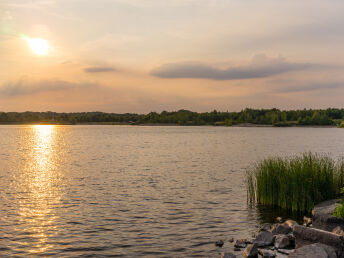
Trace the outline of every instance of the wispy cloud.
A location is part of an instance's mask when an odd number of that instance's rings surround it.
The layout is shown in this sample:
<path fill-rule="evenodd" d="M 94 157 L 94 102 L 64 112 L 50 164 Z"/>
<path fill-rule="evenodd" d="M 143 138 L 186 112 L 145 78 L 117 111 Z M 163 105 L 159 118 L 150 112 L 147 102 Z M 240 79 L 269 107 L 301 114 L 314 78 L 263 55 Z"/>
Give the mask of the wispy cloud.
<path fill-rule="evenodd" d="M 269 58 L 264 55 L 256 55 L 252 60 L 250 64 L 246 66 L 230 67 L 226 69 L 221 69 L 202 64 L 193 64 L 183 63 L 165 64 L 152 71 L 151 74 L 157 77 L 164 78 L 196 78 L 218 80 L 236 80 L 243 79 L 262 78 L 271 76 L 292 71 L 296 71 L 308 69 L 315 66 L 315 65 L 308 63 L 294 63 L 286 61 L 283 57 Z"/>
<path fill-rule="evenodd" d="M 81 83 L 83 82 L 78 83 L 70 82 L 62 80 L 49 80 L 31 81 L 26 79 L 22 79 L 14 82 L 10 82 L 3 84 L 0 88 L 0 95 L 10 96 L 29 95 L 41 92 L 56 91 L 64 90 L 79 89 L 84 89 L 92 87 L 96 87 L 96 85 L 91 83 Z"/>
<path fill-rule="evenodd" d="M 89 68 L 85 68 L 84 71 L 84 72 L 89 73 L 99 73 L 108 72 L 112 72 L 116 71 L 116 69 L 109 67 L 87 67 Z"/>
<path fill-rule="evenodd" d="M 306 83 L 308 84 L 295 85 L 285 86 L 275 90 L 278 92 L 288 93 L 293 92 L 299 92 L 310 91 L 323 90 L 339 88 L 343 86 L 344 86 L 344 83 L 340 82 L 322 82 L 320 83 Z"/>

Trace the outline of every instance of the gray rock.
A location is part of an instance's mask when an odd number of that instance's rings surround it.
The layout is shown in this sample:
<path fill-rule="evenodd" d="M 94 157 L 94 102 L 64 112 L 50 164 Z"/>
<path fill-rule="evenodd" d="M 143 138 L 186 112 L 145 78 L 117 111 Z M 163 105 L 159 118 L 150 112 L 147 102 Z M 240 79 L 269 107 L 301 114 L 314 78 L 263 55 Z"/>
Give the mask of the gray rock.
<path fill-rule="evenodd" d="M 260 231 L 271 231 L 272 226 L 273 225 L 266 223 L 262 225 L 260 229 Z"/>
<path fill-rule="evenodd" d="M 271 232 L 265 231 L 261 231 L 258 235 L 256 239 L 252 242 L 255 243 L 259 246 L 257 247 L 263 247 L 273 245 L 275 238 L 275 237 Z"/>
<path fill-rule="evenodd" d="M 293 230 L 293 233 L 295 237 L 296 248 L 298 248 L 315 243 L 317 243 L 327 245 L 333 248 L 338 254 L 340 258 L 343 255 L 344 245 L 343 237 L 330 232 L 314 228 L 306 227 L 302 226 L 298 225 L 300 226 L 295 226 Z"/>
<path fill-rule="evenodd" d="M 295 249 L 278 249 L 277 252 L 278 252 L 285 255 L 289 255 L 294 252 L 295 252 Z"/>
<path fill-rule="evenodd" d="M 271 258 L 276 257 L 276 253 L 270 250 L 263 249 L 259 249 L 259 251 L 258 251 L 260 255 L 264 258 Z"/>
<path fill-rule="evenodd" d="M 287 235 L 279 234 L 280 235 L 276 235 L 275 241 L 274 244 L 275 248 L 279 249 L 283 249 L 288 248 L 291 246 L 291 242 L 288 236 Z"/>
<path fill-rule="evenodd" d="M 238 240 L 236 240 L 236 243 L 235 241 L 234 247 L 239 248 L 245 248 L 247 244 L 246 245 L 246 240 L 242 239 Z"/>
<path fill-rule="evenodd" d="M 288 233 L 290 234 L 287 234 L 288 239 L 289 237 L 290 243 L 290 248 L 295 248 L 295 237 L 293 233 Z"/>
<path fill-rule="evenodd" d="M 220 247 L 222 247 L 224 245 L 224 241 L 223 240 L 219 240 L 215 242 L 215 246 Z"/>
<path fill-rule="evenodd" d="M 273 235 L 283 234 L 287 234 L 291 232 L 292 230 L 292 228 L 288 226 L 289 225 L 283 223 L 283 224 L 278 223 L 273 226 L 272 231 L 271 231 Z"/>
<path fill-rule="evenodd" d="M 279 253 L 278 251 L 276 254 L 276 258 L 288 258 L 288 255 Z"/>
<path fill-rule="evenodd" d="M 340 218 L 330 215 L 317 215 L 313 217 L 313 222 L 312 224 L 314 228 L 316 228 L 328 231 L 333 231 L 336 227 L 340 227 L 344 228 L 344 220 Z"/>
<path fill-rule="evenodd" d="M 236 255 L 235 255 L 231 253 L 223 253 L 221 256 L 221 258 L 236 258 Z"/>
<path fill-rule="evenodd" d="M 245 249 L 243 253 L 243 256 L 246 258 L 254 258 L 258 257 L 258 248 L 257 244 L 251 244 L 253 245 L 248 245 Z"/>
<path fill-rule="evenodd" d="M 334 200 L 330 200 L 324 201 L 316 205 L 315 206 L 312 212 L 313 217 L 314 216 L 317 215 L 332 214 L 335 210 L 339 201 L 338 199 L 332 199 Z"/>
<path fill-rule="evenodd" d="M 332 247 L 322 244 L 318 243 L 314 243 L 316 244 L 307 245 L 295 250 L 295 252 L 291 253 L 288 258 L 337 258 L 337 255 L 335 251 Z"/>
<path fill-rule="evenodd" d="M 338 201 L 338 200 L 334 199 L 336 200 L 331 200 L 319 203 L 320 204 L 316 205 L 312 213 L 313 213 L 312 225 L 316 228 L 328 231 L 333 231 L 336 227 L 340 226 L 338 227 L 344 228 L 344 220 L 340 218 L 336 217 L 332 215 L 336 208 Z"/>

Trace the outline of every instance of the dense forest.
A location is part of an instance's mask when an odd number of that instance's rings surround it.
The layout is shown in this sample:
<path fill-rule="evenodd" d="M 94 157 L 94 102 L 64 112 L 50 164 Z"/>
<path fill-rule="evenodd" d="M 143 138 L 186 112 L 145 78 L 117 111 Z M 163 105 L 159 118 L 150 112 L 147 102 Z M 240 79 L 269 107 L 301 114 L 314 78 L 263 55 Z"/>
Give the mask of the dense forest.
<path fill-rule="evenodd" d="M 0 112 L 0 124 L 94 124 L 134 124 L 138 125 L 143 124 L 167 124 L 190 125 L 222 125 L 227 126 L 249 124 L 280 126 L 293 126 L 298 125 L 302 126 L 313 125 L 319 126 L 330 125 L 343 125 L 344 115 L 344 109 L 329 108 L 324 110 L 316 109 L 290 110 L 288 111 L 276 109 L 251 109 L 247 108 L 239 112 L 220 112 L 215 110 L 211 112 L 198 113 L 186 110 L 181 110 L 173 112 L 164 111 L 160 113 L 153 112 L 146 114 L 140 114 L 128 113 L 122 114 L 98 112 L 62 113 L 50 112 Z"/>

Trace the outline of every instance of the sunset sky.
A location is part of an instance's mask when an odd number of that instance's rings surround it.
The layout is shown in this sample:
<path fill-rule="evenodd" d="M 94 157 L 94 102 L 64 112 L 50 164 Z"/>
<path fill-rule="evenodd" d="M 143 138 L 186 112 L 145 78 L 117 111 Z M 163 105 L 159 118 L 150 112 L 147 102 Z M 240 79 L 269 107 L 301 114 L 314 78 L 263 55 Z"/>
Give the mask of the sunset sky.
<path fill-rule="evenodd" d="M 343 107 L 344 99 L 344 1 L 336 0 L 141 0 L 0 0 L 0 111 L 45 111 L 70 112 L 79 111 L 132 112 L 143 113 L 154 111 L 187 109 L 195 111 L 227 110 L 236 111 L 246 107 L 259 108 L 275 107 L 282 109 Z"/>

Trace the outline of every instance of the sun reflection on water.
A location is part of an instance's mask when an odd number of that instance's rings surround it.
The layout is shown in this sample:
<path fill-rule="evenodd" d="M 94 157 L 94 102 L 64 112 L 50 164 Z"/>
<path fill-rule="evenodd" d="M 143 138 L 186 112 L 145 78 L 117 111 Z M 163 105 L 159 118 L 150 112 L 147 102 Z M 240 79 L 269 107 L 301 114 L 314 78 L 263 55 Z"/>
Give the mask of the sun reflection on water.
<path fill-rule="evenodd" d="M 58 155 L 56 127 L 52 125 L 33 125 L 32 130 L 31 139 L 28 144 L 30 144 L 31 151 L 28 158 L 21 176 L 20 187 L 24 193 L 19 205 L 19 213 L 22 227 L 26 234 L 30 236 L 26 243 L 20 242 L 28 248 L 30 253 L 34 254 L 43 253 L 53 248 L 53 241 L 48 240 L 56 234 L 56 224 L 55 222 L 58 217 L 56 213 L 56 207 L 59 203 L 61 198 L 61 191 L 59 186 L 59 182 L 61 177 L 57 168 Z"/>

